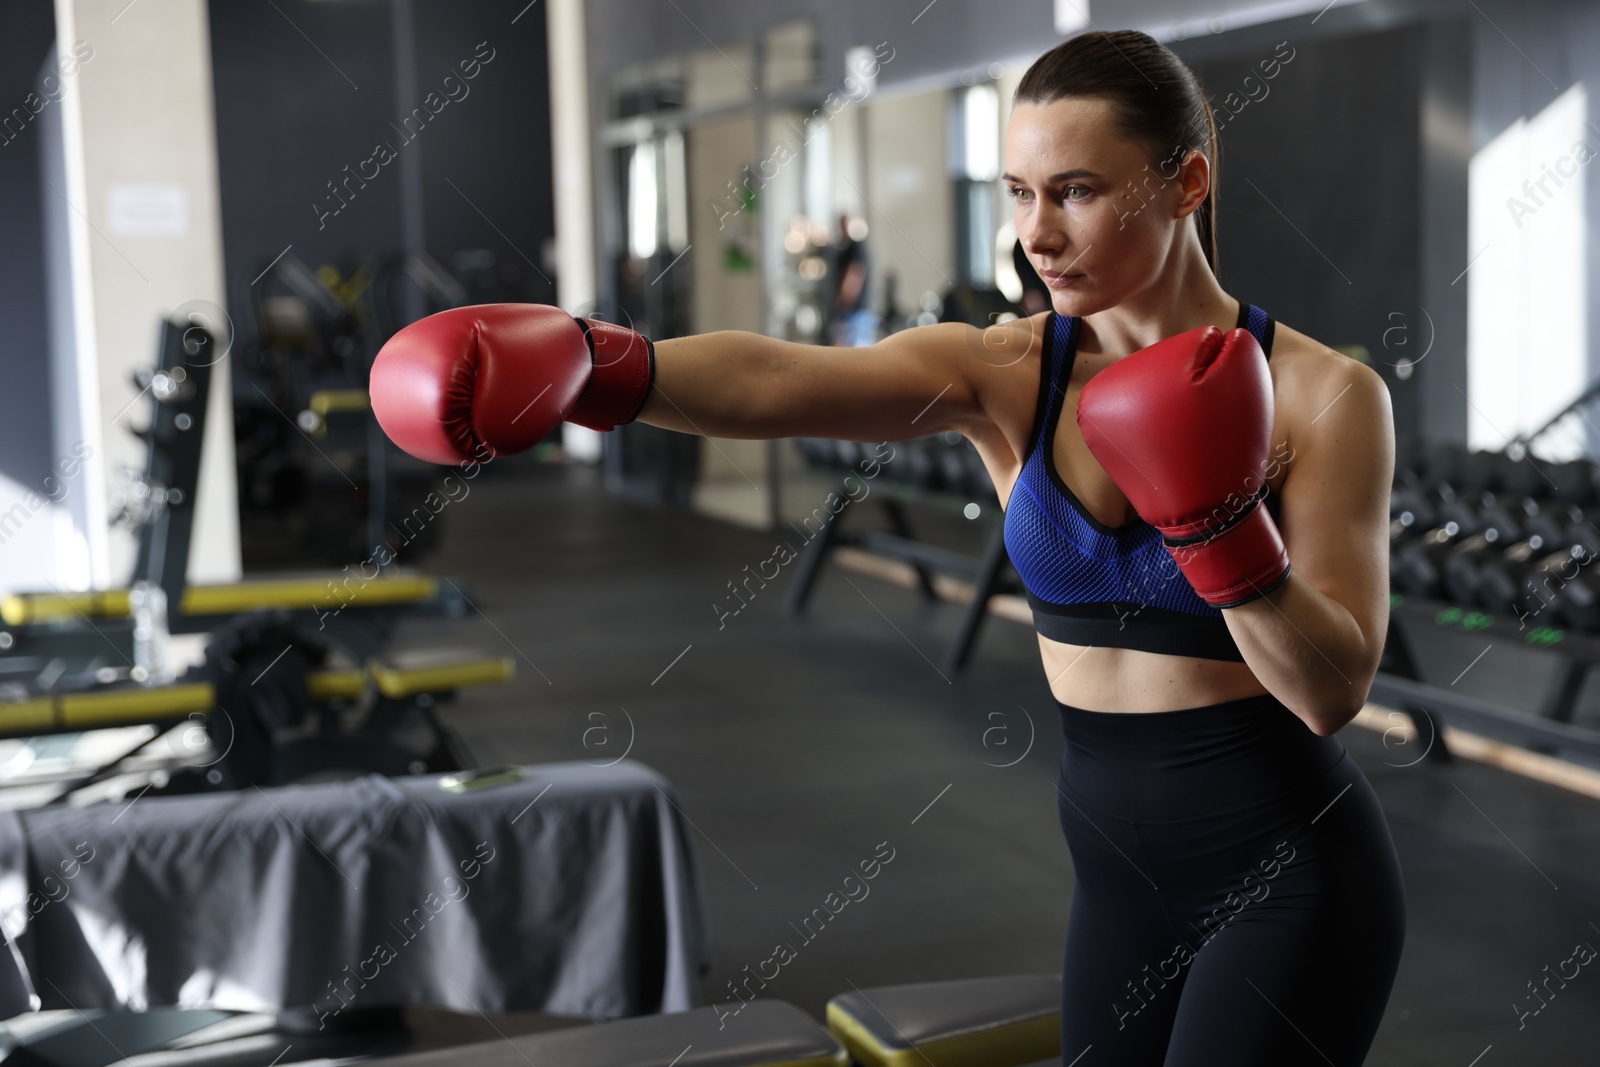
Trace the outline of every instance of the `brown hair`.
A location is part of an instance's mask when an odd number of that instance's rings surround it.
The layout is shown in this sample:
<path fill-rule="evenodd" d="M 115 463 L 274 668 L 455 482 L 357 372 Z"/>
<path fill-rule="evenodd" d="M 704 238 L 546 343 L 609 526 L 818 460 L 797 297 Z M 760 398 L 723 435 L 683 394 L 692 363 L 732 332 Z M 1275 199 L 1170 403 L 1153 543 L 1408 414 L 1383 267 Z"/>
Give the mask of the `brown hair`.
<path fill-rule="evenodd" d="M 1124 136 L 1146 141 L 1155 152 L 1172 152 L 1157 162 L 1180 160 L 1191 148 L 1203 152 L 1211 166 L 1211 179 L 1206 199 L 1194 213 L 1198 234 L 1208 264 L 1216 273 L 1218 260 L 1215 235 L 1217 188 L 1218 140 L 1209 102 L 1194 73 L 1181 59 L 1145 32 L 1126 30 L 1084 32 L 1069 39 L 1039 57 L 1025 72 L 1012 102 L 1046 104 L 1062 98 L 1103 98 L 1113 102 L 1118 131 Z"/>

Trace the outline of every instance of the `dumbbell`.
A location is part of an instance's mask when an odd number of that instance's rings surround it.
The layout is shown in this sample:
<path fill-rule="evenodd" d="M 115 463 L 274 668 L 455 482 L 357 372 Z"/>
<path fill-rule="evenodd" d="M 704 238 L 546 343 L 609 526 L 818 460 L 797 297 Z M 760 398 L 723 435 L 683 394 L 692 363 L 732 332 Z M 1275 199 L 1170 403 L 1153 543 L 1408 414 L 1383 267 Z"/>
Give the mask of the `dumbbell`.
<path fill-rule="evenodd" d="M 1478 516 L 1480 525 L 1477 531 L 1461 539 L 1445 553 L 1441 570 L 1441 588 L 1447 600 L 1462 606 L 1477 606 L 1483 565 L 1499 558 L 1509 547 L 1522 539 L 1523 532 L 1515 517 L 1491 492 L 1483 492 Z"/>
<path fill-rule="evenodd" d="M 1391 545 L 1399 531 L 1409 531 L 1419 534 L 1436 526 L 1437 498 L 1419 482 L 1409 479 L 1392 487 L 1390 499 Z"/>
<path fill-rule="evenodd" d="M 1391 584 L 1402 593 L 1420 597 L 1437 597 L 1442 595 L 1442 569 L 1446 558 L 1452 548 L 1482 530 L 1482 525 L 1478 510 L 1468 498 L 1455 496 L 1447 484 L 1436 487 L 1440 490 L 1440 501 L 1435 518 L 1436 524 L 1420 537 L 1413 538 L 1391 552 L 1390 568 Z"/>
<path fill-rule="evenodd" d="M 1543 508 L 1535 501 L 1526 499 L 1521 502 L 1522 539 L 1508 546 L 1498 558 L 1485 559 L 1479 563 L 1476 590 L 1473 597 L 1478 606 L 1492 612 L 1514 611 L 1521 613 L 1531 610 L 1527 593 L 1530 578 L 1542 563 L 1565 552 L 1571 545 L 1571 515 L 1563 515 L 1559 506 Z M 1580 520 L 1583 513 L 1569 506 Z"/>
<path fill-rule="evenodd" d="M 1543 583 L 1539 588 L 1542 595 L 1541 604 L 1547 602 L 1550 590 L 1554 590 L 1552 609 L 1557 620 L 1579 629 L 1591 632 L 1600 631 L 1600 582 L 1595 573 L 1595 564 L 1600 561 L 1600 533 L 1595 529 L 1598 523 L 1593 514 L 1574 508 L 1576 517 L 1569 528 L 1568 535 L 1571 542 L 1567 558 L 1552 562 L 1552 566 L 1543 569 L 1539 577 Z"/>

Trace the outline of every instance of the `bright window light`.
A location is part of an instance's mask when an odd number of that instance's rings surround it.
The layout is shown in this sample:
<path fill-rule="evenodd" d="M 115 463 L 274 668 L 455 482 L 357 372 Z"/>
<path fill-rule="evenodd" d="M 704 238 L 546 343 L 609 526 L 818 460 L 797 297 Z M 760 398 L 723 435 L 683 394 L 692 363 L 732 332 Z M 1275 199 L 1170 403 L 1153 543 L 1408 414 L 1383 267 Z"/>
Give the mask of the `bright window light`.
<path fill-rule="evenodd" d="M 1586 139 L 1586 90 L 1578 83 L 1530 119 L 1519 119 L 1473 156 L 1469 167 L 1468 268 L 1468 444 L 1475 449 L 1501 449 L 1509 436 L 1536 428 L 1576 396 L 1587 384 L 1586 275 L 1585 267 L 1587 166 L 1594 154 Z M 1585 454 L 1589 443 L 1582 422 L 1570 420 L 1534 446 L 1537 454 L 1554 461 Z"/>
<path fill-rule="evenodd" d="M 969 88 L 964 95 L 963 134 L 966 176 L 979 181 L 993 181 L 999 176 L 999 102 L 997 90 L 991 84 L 981 84 Z"/>
<path fill-rule="evenodd" d="M 655 145 L 647 141 L 635 146 L 630 162 L 628 187 L 629 195 L 628 207 L 630 252 L 635 258 L 645 259 L 654 255 L 657 248 L 657 234 L 658 220 Z"/>
<path fill-rule="evenodd" d="M 681 131 L 671 131 L 664 136 L 663 144 L 665 157 L 666 211 L 667 244 L 670 251 L 676 252 L 686 248 L 689 242 L 688 205 L 686 183 L 685 148 L 684 137 Z"/>
<path fill-rule="evenodd" d="M 1089 0 L 1054 0 L 1054 24 L 1056 33 L 1063 35 L 1073 34 L 1090 26 Z"/>

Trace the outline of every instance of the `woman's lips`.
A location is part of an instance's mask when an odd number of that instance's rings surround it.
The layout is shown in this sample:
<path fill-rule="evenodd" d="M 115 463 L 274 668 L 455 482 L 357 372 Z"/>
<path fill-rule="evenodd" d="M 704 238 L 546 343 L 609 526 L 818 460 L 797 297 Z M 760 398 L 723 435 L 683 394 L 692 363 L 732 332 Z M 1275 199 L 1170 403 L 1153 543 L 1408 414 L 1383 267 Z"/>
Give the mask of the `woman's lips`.
<path fill-rule="evenodd" d="M 1045 270 L 1039 272 L 1042 280 L 1052 289 L 1067 288 L 1084 278 L 1084 274 L 1080 272 L 1060 272 Z"/>

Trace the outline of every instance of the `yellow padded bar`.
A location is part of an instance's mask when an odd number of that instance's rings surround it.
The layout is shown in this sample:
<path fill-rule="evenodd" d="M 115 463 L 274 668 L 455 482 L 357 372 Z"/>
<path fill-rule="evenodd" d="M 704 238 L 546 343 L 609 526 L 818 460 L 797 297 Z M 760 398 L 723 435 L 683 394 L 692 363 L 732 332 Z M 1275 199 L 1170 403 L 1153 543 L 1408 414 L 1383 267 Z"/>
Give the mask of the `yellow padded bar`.
<path fill-rule="evenodd" d="M 366 672 L 361 669 L 324 670 L 310 673 L 307 677 L 307 690 L 313 700 L 324 701 L 336 698 L 356 699 L 362 694 L 366 679 Z"/>
<path fill-rule="evenodd" d="M 497 657 L 426 666 L 400 667 L 374 662 L 369 668 L 380 693 L 387 697 L 402 698 L 418 694 L 479 685 L 502 684 L 515 677 L 515 663 L 511 657 Z"/>
<path fill-rule="evenodd" d="M 423 693 L 438 692 L 480 685 L 502 684 L 515 678 L 515 663 L 511 657 L 495 657 L 439 663 L 423 666 L 400 666 L 373 661 L 364 669 L 340 669 L 312 672 L 307 679 L 309 693 L 316 701 L 336 698 L 355 699 L 361 695 L 369 677 L 383 696 L 399 699 Z"/>
<path fill-rule="evenodd" d="M 828 1028 L 857 1062 L 867 1067 L 981 1067 L 1003 1064 L 1032 1063 L 1060 1048 L 1060 1014 L 1044 1016 L 996 1029 L 955 1035 L 905 1048 L 888 1047 L 867 1026 L 830 1003 L 826 1010 Z"/>
<path fill-rule="evenodd" d="M 0 736 L 21 736 L 53 730 L 83 730 L 167 719 L 212 709 L 216 698 L 211 683 L 181 683 L 165 686 L 108 688 L 0 704 Z M 338 697 L 359 699 L 369 678 L 384 696 L 396 699 L 478 685 L 501 684 L 515 676 L 515 661 L 509 657 L 492 657 L 413 667 L 394 666 L 374 661 L 365 669 L 336 669 L 311 672 L 306 681 L 312 700 L 323 701 Z"/>
<path fill-rule="evenodd" d="M 329 414 L 364 412 L 370 410 L 370 397 L 365 390 L 319 390 L 312 393 L 306 409 L 315 416 L 315 427 L 304 427 L 315 437 L 324 437 L 327 432 L 327 418 Z"/>
<path fill-rule="evenodd" d="M 369 394 L 364 390 L 316 390 L 309 397 L 308 409 L 320 416 L 335 412 L 364 411 L 370 408 Z"/>
<path fill-rule="evenodd" d="M 0 734 L 14 736 L 45 730 L 79 730 L 145 722 L 207 711 L 214 705 L 214 691 L 210 683 L 185 683 L 151 688 L 133 687 L 69 693 L 0 705 Z"/>
<path fill-rule="evenodd" d="M 0 601 L 0 619 L 9 625 L 20 626 L 29 623 L 75 618 L 81 615 L 91 618 L 105 618 L 124 617 L 129 614 L 129 590 L 117 589 L 58 594 L 22 593 L 9 595 Z"/>
<path fill-rule="evenodd" d="M 299 578 L 188 586 L 184 593 L 180 612 L 185 615 L 222 615 L 269 608 L 307 610 L 374 607 L 427 602 L 438 594 L 439 579 L 425 576 L 400 576 L 369 579 Z M 66 593 L 15 593 L 0 601 L 0 620 L 12 626 L 67 620 L 80 617 L 97 618 L 127 617 L 129 611 L 128 589 Z"/>

